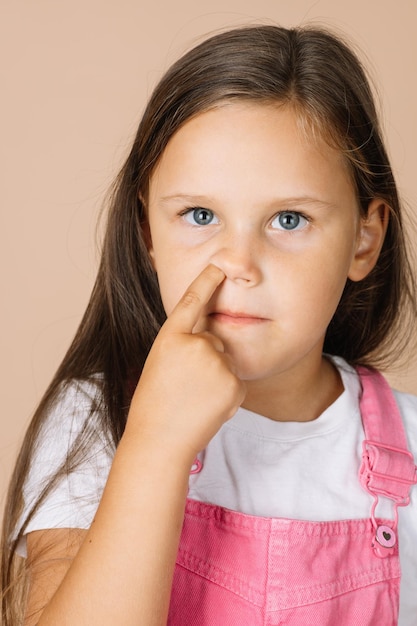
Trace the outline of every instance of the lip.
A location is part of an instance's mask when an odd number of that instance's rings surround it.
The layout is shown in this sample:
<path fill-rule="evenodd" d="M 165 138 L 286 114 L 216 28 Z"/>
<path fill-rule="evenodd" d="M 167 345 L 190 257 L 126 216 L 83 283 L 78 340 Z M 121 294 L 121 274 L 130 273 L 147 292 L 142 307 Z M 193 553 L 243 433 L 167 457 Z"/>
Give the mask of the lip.
<path fill-rule="evenodd" d="M 218 311 L 214 311 L 209 314 L 210 319 L 223 324 L 240 325 L 250 325 L 263 323 L 269 320 L 265 318 L 256 315 L 243 312 L 239 312 L 224 310 L 220 310 Z"/>

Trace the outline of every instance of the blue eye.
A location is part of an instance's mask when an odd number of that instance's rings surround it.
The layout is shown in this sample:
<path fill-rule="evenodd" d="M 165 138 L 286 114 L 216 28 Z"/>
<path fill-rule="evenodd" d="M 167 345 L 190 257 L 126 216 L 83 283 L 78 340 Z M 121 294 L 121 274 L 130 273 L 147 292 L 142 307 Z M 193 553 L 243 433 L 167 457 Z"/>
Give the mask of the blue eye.
<path fill-rule="evenodd" d="M 190 223 L 194 225 L 198 225 L 203 226 L 213 223 L 218 223 L 218 220 L 212 210 L 198 207 L 200 208 L 189 209 L 184 215 L 186 220 Z"/>
<path fill-rule="evenodd" d="M 277 229 L 290 231 L 303 229 L 308 222 L 306 218 L 299 213 L 295 211 L 283 211 L 274 218 L 272 222 L 272 226 Z"/>

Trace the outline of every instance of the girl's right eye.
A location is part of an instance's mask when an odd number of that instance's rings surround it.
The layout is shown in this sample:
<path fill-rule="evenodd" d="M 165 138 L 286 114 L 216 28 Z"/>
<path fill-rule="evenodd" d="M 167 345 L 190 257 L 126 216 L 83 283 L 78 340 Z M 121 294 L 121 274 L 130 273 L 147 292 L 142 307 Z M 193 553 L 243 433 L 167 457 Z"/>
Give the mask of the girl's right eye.
<path fill-rule="evenodd" d="M 220 222 L 213 212 L 209 209 L 199 207 L 197 208 L 190 209 L 183 213 L 186 221 L 193 225 L 205 226 L 214 223 Z"/>

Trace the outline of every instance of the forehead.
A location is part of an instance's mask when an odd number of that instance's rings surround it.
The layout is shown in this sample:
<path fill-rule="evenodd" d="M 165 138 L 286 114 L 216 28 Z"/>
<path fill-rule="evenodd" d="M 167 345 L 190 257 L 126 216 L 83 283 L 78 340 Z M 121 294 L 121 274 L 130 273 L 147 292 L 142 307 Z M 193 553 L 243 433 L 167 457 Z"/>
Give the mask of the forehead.
<path fill-rule="evenodd" d="M 348 168 L 341 152 L 330 146 L 317 134 L 309 131 L 304 119 L 292 107 L 273 104 L 257 104 L 246 102 L 232 103 L 228 102 L 206 112 L 199 114 L 184 124 L 170 139 L 150 179 L 150 197 L 180 193 L 198 193 L 213 190 L 225 197 L 232 193 L 245 197 L 245 195 L 277 193 L 322 193 L 325 188 L 334 193 L 353 191 Z"/>

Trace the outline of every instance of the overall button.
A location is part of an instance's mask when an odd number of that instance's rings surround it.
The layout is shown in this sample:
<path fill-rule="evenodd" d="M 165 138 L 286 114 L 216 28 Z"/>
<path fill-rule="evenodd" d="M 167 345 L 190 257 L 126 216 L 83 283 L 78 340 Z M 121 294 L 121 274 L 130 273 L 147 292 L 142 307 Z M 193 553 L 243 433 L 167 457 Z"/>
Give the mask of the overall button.
<path fill-rule="evenodd" d="M 376 539 L 381 546 L 388 549 L 393 548 L 396 543 L 396 536 L 394 531 L 389 527 L 385 525 L 377 526 L 376 535 Z"/>

